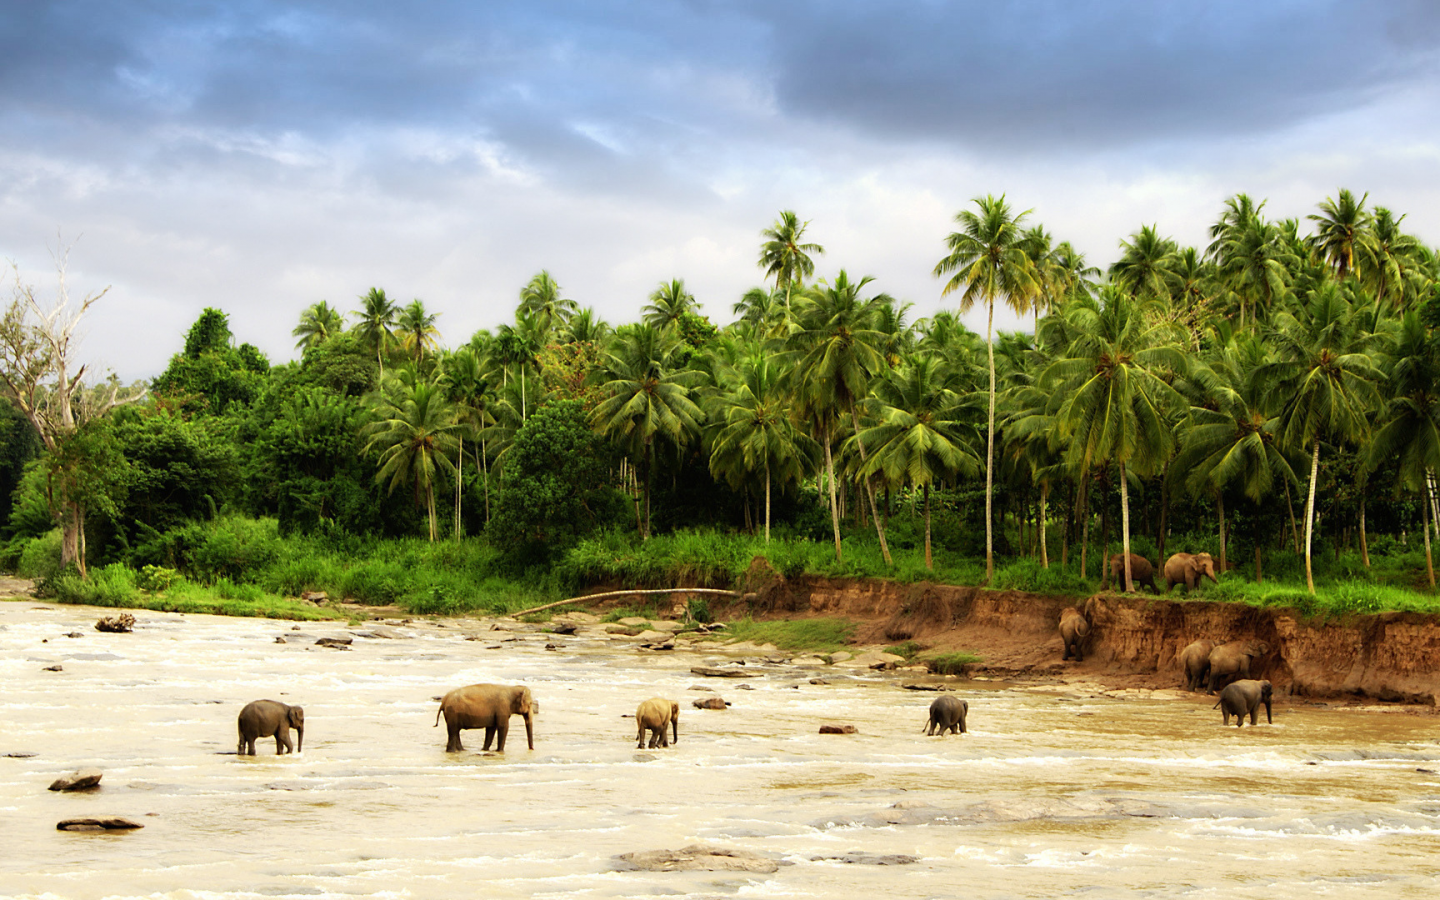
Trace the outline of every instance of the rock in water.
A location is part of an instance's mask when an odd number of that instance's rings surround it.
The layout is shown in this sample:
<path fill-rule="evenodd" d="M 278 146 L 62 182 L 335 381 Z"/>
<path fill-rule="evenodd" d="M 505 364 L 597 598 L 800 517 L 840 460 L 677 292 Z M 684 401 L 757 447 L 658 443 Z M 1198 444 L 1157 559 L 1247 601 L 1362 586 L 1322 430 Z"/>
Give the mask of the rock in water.
<path fill-rule="evenodd" d="M 43 671 L 58 672 L 63 671 L 63 666 L 58 664 L 56 665 L 44 667 Z"/>
<path fill-rule="evenodd" d="M 319 639 L 315 642 L 317 646 L 321 646 L 348 649 L 349 645 L 353 643 L 353 638 L 349 637 L 325 637 Z"/>
<path fill-rule="evenodd" d="M 747 672 L 742 668 L 737 667 L 731 668 L 721 668 L 705 666 L 696 666 L 691 668 L 691 673 L 708 677 L 722 677 L 729 678 L 752 677 L 758 673 Z"/>
<path fill-rule="evenodd" d="M 858 732 L 854 725 L 839 725 L 828 724 L 820 726 L 819 730 L 819 734 L 854 734 Z"/>
<path fill-rule="evenodd" d="M 79 818 L 63 820 L 56 824 L 57 830 L 67 831 L 88 832 L 122 830 L 130 830 L 144 828 L 143 824 L 121 817 L 103 817 L 99 818 Z"/>
<path fill-rule="evenodd" d="M 113 633 L 131 633 L 136 622 L 133 615 L 123 613 L 118 616 L 103 618 L 98 621 L 95 626 L 97 631 Z"/>
<path fill-rule="evenodd" d="M 701 709 L 722 710 L 726 709 L 729 704 L 721 698 L 717 697 L 706 698 L 692 701 L 694 708 Z"/>
<path fill-rule="evenodd" d="M 96 768 L 86 768 L 57 779 L 47 788 L 52 791 L 76 791 L 96 787 L 103 777 L 102 771 Z"/>
<path fill-rule="evenodd" d="M 841 856 L 819 856 L 811 857 L 811 861 L 837 861 L 845 864 L 886 866 L 891 865 L 905 865 L 917 863 L 920 859 L 914 856 L 899 854 L 891 854 L 879 855 L 855 851 Z"/>
<path fill-rule="evenodd" d="M 645 851 L 622 854 L 615 858 L 627 864 L 619 868 L 654 872 L 669 871 L 729 871 L 767 874 L 777 872 L 781 862 L 774 859 L 740 850 L 734 850 L 703 845 L 691 845 L 678 850 L 665 850 Z"/>

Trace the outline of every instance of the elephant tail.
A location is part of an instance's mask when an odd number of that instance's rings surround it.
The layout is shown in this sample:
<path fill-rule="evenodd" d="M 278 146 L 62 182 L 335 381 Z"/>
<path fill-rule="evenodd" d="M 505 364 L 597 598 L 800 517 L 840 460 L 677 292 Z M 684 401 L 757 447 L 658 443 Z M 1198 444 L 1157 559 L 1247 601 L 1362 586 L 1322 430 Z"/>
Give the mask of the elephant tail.
<path fill-rule="evenodd" d="M 437 715 L 435 723 L 432 727 L 437 727 L 442 713 L 444 709 L 443 703 L 437 711 Z"/>
<path fill-rule="evenodd" d="M 1223 698 L 1219 699 L 1221 700 L 1217 700 L 1217 702 L 1213 707 L 1212 705 L 1212 710 L 1215 709 L 1219 708 L 1222 702 L 1223 702 Z"/>

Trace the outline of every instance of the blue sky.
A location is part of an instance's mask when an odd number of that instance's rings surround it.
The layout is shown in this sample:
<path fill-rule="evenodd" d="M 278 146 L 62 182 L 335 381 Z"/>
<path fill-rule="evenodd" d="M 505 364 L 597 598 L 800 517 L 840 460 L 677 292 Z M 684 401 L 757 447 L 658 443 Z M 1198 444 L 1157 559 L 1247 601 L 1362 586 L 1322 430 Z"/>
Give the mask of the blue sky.
<path fill-rule="evenodd" d="M 632 320 L 658 282 L 681 276 L 717 323 L 746 288 L 759 284 L 758 235 L 782 209 L 795 208 L 825 250 L 816 274 L 869 274 L 923 317 L 952 304 L 931 274 L 956 213 L 975 196 L 999 192 L 1102 267 L 1117 256 L 1119 240 L 1150 222 L 1183 243 L 1199 243 L 1227 196 L 1245 190 L 1277 217 L 1304 216 L 1343 186 L 1408 216 L 1405 226 L 1432 245 L 1440 242 L 1440 5 L 1420 0 L 1384 2 L 872 2 L 388 2 L 11 2 L 0 5 L 0 251 L 44 292 L 52 285 L 50 252 L 77 239 L 69 261 L 72 291 L 112 288 L 89 315 L 83 353 L 129 380 L 158 374 L 203 306 L 227 310 L 235 333 L 280 361 L 294 357 L 289 333 L 304 306 L 321 299 L 346 310 L 373 284 L 400 300 L 425 299 L 451 347 L 510 317 L 521 285 L 547 267 L 571 297 L 615 322 Z"/>

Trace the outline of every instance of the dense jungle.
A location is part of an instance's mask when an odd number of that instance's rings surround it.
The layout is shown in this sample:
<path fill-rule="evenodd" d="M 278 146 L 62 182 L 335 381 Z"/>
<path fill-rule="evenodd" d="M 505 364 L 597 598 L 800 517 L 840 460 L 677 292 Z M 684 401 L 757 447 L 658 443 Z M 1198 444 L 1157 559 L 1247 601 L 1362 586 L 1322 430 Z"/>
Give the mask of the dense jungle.
<path fill-rule="evenodd" d="M 306 617 L 324 613 L 291 599 L 307 591 L 419 613 L 505 612 L 569 596 L 587 586 L 741 585 L 756 555 L 781 574 L 929 581 L 1082 596 L 1111 581 L 1109 555 L 1128 551 L 1158 564 L 1178 550 L 1212 553 L 1223 577 L 1201 589 L 1207 598 L 1326 611 L 1435 610 L 1431 529 L 1440 529 L 1433 479 L 1440 464 L 1440 253 L 1403 229 L 1404 215 L 1343 189 L 1295 218 L 1276 219 L 1245 193 L 1224 201 L 1202 247 L 1181 247 L 1151 224 L 1120 240 L 1118 257 L 1102 270 L 1002 195 L 975 198 L 934 245 L 942 312 L 915 320 L 912 304 L 825 258 L 819 227 L 786 210 L 759 237 L 757 286 L 739 298 L 711 300 L 735 320 L 717 327 L 679 277 L 660 281 L 632 323 L 608 324 L 543 270 L 520 289 L 512 321 L 445 347 L 440 312 L 373 288 L 347 305 L 321 300 L 298 313 L 296 361 L 275 364 L 231 332 L 225 311 L 208 307 L 184 334 L 167 369 L 147 385 L 88 379 L 69 337 L 96 294 L 77 303 L 61 289 L 52 304 L 17 271 L 0 333 L 0 378 L 10 403 L 0 407 L 0 566 L 39 581 L 39 593 L 62 601 Z M 1031 322 L 1031 331 L 995 332 L 993 312 L 1003 305 Z M 973 308 L 985 312 L 985 332 L 969 331 L 959 317 Z"/>

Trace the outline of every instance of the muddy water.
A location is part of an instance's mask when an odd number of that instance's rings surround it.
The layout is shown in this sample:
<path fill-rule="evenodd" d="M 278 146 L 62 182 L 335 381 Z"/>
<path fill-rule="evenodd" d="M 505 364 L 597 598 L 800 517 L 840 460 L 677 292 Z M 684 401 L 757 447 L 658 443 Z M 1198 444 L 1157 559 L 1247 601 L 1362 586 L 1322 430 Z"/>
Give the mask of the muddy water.
<path fill-rule="evenodd" d="M 1440 885 L 1440 718 L 1279 704 L 1274 726 L 1226 730 L 1208 702 L 1181 696 L 1110 697 L 1082 688 L 1065 693 L 985 684 L 957 685 L 971 704 L 969 735 L 927 739 L 920 732 L 932 695 L 903 691 L 892 677 L 825 670 L 828 686 L 808 683 L 818 672 L 759 665 L 747 680 L 698 679 L 688 667 L 717 655 L 640 653 L 599 640 L 564 638 L 558 651 L 533 636 L 500 644 L 462 640 L 462 627 L 399 626 L 397 639 L 356 638 L 351 652 L 313 647 L 313 638 L 343 632 L 338 625 L 305 626 L 310 638 L 275 644 L 290 623 L 140 612 L 135 634 L 105 636 L 91 627 L 101 611 L 0 602 L 0 753 L 33 752 L 34 758 L 0 758 L 0 897 L 638 897 L 1058 897 L 1090 891 L 1097 897 L 1435 897 Z M 465 732 L 469 752 L 446 755 L 434 697 L 453 687 L 483 681 L 525 682 L 541 704 L 532 753 L 515 718 L 506 754 L 482 754 L 480 732 Z M 267 740 L 256 758 L 234 757 L 236 712 L 246 702 L 263 696 L 305 705 L 308 726 L 304 754 L 278 759 Z M 616 854 L 697 843 L 756 852 L 785 862 L 775 874 L 622 871 Z M 670 750 L 636 751 L 631 713 L 639 700 L 658 694 L 682 701 L 680 744 Z M 143 820 L 142 832 L 99 835 L 56 832 L 61 817 L 111 814 Z M 52 778 L 85 765 L 105 770 L 102 789 L 84 796 L 48 793 Z M 727 711 L 693 711 L 699 683 L 734 703 Z M 824 722 L 854 723 L 858 736 L 819 736 Z M 866 864 L 889 854 L 918 858 L 906 866 Z"/>

